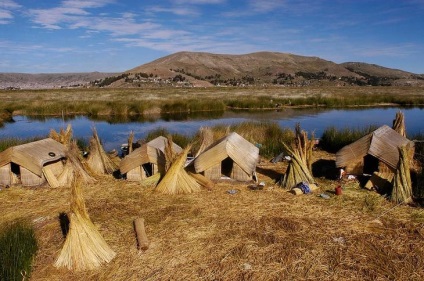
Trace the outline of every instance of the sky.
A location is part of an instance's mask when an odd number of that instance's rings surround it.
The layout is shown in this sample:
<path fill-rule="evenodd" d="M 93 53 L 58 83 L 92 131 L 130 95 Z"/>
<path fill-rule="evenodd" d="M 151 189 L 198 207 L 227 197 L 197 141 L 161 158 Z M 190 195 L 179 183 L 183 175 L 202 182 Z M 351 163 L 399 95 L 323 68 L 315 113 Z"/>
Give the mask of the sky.
<path fill-rule="evenodd" d="M 156 0 L 0 0 L 0 72 L 39 73 L 102 72 L 121 72 L 180 51 L 206 52 L 220 54 L 244 54 L 261 51 L 268 51 L 318 57 L 338 63 L 354 61 L 370 63 L 424 75 L 424 0 L 248 0 L 244 1 L 216 0 L 176 0 L 172 1 Z"/>

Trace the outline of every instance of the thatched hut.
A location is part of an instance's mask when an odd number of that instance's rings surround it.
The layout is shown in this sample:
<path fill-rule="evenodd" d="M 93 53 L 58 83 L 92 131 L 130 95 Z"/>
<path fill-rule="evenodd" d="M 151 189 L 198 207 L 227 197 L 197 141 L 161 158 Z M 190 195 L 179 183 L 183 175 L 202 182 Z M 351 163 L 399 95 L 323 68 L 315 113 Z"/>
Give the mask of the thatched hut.
<path fill-rule="evenodd" d="M 212 144 L 204 151 L 194 159 L 193 163 L 196 173 L 200 173 L 212 180 L 219 180 L 223 175 L 239 181 L 245 181 L 256 180 L 255 176 L 256 166 L 259 159 L 259 149 L 254 145 L 236 133 L 234 132 L 224 137 Z"/>
<path fill-rule="evenodd" d="M 47 182 L 53 187 L 59 186 L 57 178 L 63 171 L 64 167 L 63 161 L 66 157 L 66 149 L 64 145 L 50 138 L 40 140 L 17 146 L 11 147 L 0 153 L 0 185 L 8 185 L 21 183 L 24 186 L 39 186 Z"/>
<path fill-rule="evenodd" d="M 414 143 L 401 135 L 388 126 L 384 125 L 371 133 L 348 145 L 339 150 L 336 154 L 336 166 L 339 168 L 344 168 L 347 173 L 359 175 L 360 174 L 372 174 L 376 171 L 383 173 L 388 173 L 393 174 L 398 166 L 399 158 L 399 147 L 407 146 L 411 148 L 410 153 L 413 153 Z"/>
<path fill-rule="evenodd" d="M 140 181 L 159 172 L 160 173 L 164 172 L 166 162 L 165 157 L 165 147 L 167 142 L 167 138 L 160 136 L 134 150 L 123 158 L 120 163 L 120 171 L 122 175 L 126 174 L 127 180 L 134 181 Z M 173 150 L 177 153 L 182 153 L 182 148 L 173 142 L 172 146 Z"/>

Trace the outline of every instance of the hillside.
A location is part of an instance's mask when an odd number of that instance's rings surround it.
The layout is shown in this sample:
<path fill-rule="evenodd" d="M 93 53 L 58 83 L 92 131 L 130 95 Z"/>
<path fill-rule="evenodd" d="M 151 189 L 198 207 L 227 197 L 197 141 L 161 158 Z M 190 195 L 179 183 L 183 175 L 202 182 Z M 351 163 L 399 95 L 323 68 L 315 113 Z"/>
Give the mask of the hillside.
<path fill-rule="evenodd" d="M 92 72 L 88 73 L 43 73 L 39 74 L 17 73 L 0 73 L 0 89 L 45 89 L 58 88 L 81 87 L 89 85 L 91 81 L 117 75 L 116 73 L 109 73 Z"/>
<path fill-rule="evenodd" d="M 364 86 L 424 86 L 424 74 L 416 74 L 400 70 L 359 62 L 348 62 L 339 64 L 316 57 L 299 56 L 294 54 L 271 52 L 262 52 L 240 55 L 216 54 L 200 52 L 178 52 L 139 66 L 122 73 L 97 73 L 53 74 L 22 74 L 0 73 L 0 88 L 49 88 L 72 87 L 110 87 L 114 88 L 157 87 L 200 87 L 223 86 L 247 86 L 251 85 L 262 86 L 345 86 L 351 85 Z"/>
<path fill-rule="evenodd" d="M 149 74 L 148 76 L 167 78 L 173 82 L 182 80 L 187 83 L 195 86 L 200 83 L 204 85 L 230 85 L 235 86 L 256 84 L 298 86 L 319 85 L 424 85 L 424 75 L 419 75 L 399 70 L 363 63 L 347 63 L 339 64 L 316 57 L 310 57 L 284 53 L 270 52 L 260 52 L 242 55 L 231 55 L 196 52 L 179 52 L 137 67 L 127 71 L 128 78 L 127 82 L 131 80 L 132 75 L 139 73 Z"/>

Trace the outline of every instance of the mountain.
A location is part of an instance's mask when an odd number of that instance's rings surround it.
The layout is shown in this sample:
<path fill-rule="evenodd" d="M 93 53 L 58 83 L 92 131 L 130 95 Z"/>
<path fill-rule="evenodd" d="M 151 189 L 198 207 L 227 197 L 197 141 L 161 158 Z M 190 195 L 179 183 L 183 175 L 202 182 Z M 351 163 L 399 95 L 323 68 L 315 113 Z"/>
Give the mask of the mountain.
<path fill-rule="evenodd" d="M 147 87 L 170 86 L 180 87 L 239 86 L 255 85 L 260 86 L 266 85 L 295 86 L 318 86 L 335 85 L 339 86 L 354 85 L 363 86 L 367 85 L 378 86 L 424 86 L 424 75 L 360 62 L 348 62 L 339 64 L 317 57 L 311 57 L 285 53 L 271 52 L 259 52 L 241 55 L 216 54 L 201 52 L 178 52 L 139 66 L 122 73 L 86 73 L 64 74 L 20 74 L 0 73 L 0 88 L 14 87 L 19 88 L 52 88 L 77 86 L 106 87 Z"/>
<path fill-rule="evenodd" d="M 89 73 L 44 73 L 38 74 L 16 73 L 0 73 L 0 89 L 39 89 L 60 88 L 81 87 L 90 85 L 90 82 L 112 76 L 116 76 L 118 73 L 109 73 L 91 72 Z"/>
<path fill-rule="evenodd" d="M 182 79 L 187 83 L 200 86 L 213 85 L 227 85 L 266 84 L 291 85 L 299 86 L 304 85 L 405 85 L 424 85 L 424 76 L 400 70 L 392 69 L 370 64 L 353 62 L 339 64 L 316 57 L 310 57 L 284 53 L 270 52 L 260 52 L 242 55 L 215 54 L 199 52 L 179 52 L 153 61 L 127 71 L 127 81 L 131 81 L 131 75 L 142 73 L 157 77 L 166 78 L 170 81 L 178 77 L 177 81 Z"/>

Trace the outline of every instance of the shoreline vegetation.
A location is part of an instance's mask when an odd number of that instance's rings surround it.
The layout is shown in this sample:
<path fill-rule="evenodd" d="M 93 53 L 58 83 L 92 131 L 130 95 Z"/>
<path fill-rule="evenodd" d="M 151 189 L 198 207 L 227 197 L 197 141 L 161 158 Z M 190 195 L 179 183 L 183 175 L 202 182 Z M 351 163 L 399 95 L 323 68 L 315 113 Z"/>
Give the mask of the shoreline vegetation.
<path fill-rule="evenodd" d="M 418 106 L 424 106 L 424 89 L 417 87 L 300 87 L 293 88 L 271 87 L 264 88 L 253 87 L 223 87 L 219 88 L 168 88 L 146 89 L 113 88 L 79 89 L 18 90 L 0 90 L 0 123 L 10 120 L 16 115 L 39 116 L 60 116 L 85 115 L 94 118 L 98 116 L 133 116 L 149 117 L 164 114 L 207 112 L 222 112 L 228 110 L 275 110 L 287 108 L 321 107 L 330 108 L 339 108 L 385 106 L 399 106 L 403 107 Z"/>

